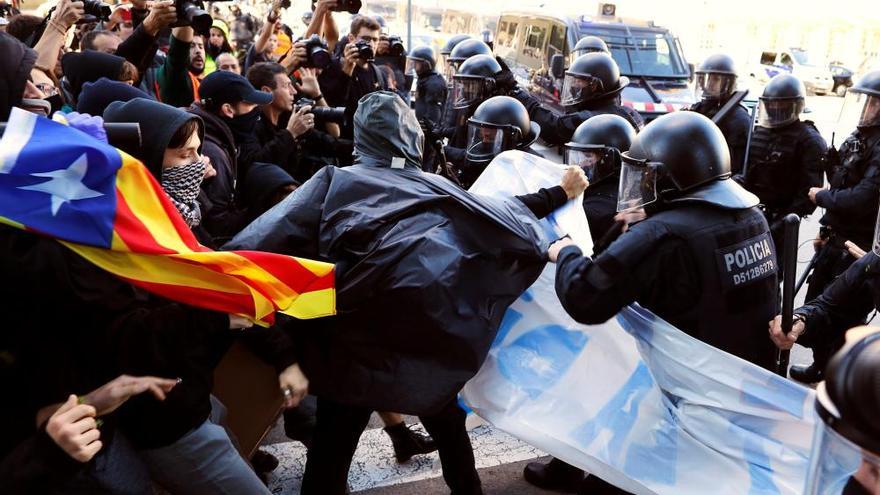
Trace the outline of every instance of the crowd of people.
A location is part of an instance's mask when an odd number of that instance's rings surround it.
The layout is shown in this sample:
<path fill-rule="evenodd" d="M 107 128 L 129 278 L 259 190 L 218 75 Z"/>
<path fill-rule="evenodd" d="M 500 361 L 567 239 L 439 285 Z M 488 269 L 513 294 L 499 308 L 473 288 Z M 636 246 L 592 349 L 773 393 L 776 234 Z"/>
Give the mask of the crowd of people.
<path fill-rule="evenodd" d="M 864 322 L 877 304 L 878 206 L 880 199 L 880 72 L 869 73 L 848 91 L 852 133 L 838 149 L 827 144 L 811 122 L 801 119 L 806 95 L 803 83 L 790 74 L 774 77 L 760 95 L 757 126 L 737 100 L 737 68 L 724 53 L 710 57 L 695 71 L 699 100 L 693 107 L 649 122 L 620 101 L 627 82 L 601 38 L 587 38 L 565 74 L 561 114 L 540 103 L 483 40 L 454 36 L 438 56 L 430 46 L 407 50 L 376 18 L 357 14 L 342 34 L 330 14 L 341 9 L 338 0 L 318 0 L 298 30 L 282 24 L 277 2 L 261 20 L 233 5 L 226 20 L 216 11 L 204 33 L 185 21 L 174 0 L 131 0 L 101 20 L 80 1 L 60 0 L 45 19 L 9 11 L 0 31 L 0 122 L 16 107 L 47 117 L 63 113 L 69 125 L 106 142 L 105 123 L 137 123 L 142 136 L 138 142 L 109 142 L 144 163 L 200 243 L 208 248 L 266 250 L 337 263 L 339 315 L 319 324 L 286 319 L 255 332 L 247 318 L 200 309 L 152 296 L 94 266 L 50 238 L 0 225 L 0 264 L 5 279 L 0 296 L 11 324 L 0 338 L 0 381 L 9 400 L 3 409 L 0 491 L 15 493 L 151 493 L 154 485 L 172 493 L 268 493 L 264 478 L 279 462 L 263 450 L 245 460 L 224 421 L 225 407 L 212 393 L 214 371 L 234 342 L 241 342 L 276 370 L 285 405 L 285 432 L 309 448 L 302 493 L 343 495 L 354 449 L 372 411 L 380 412 L 398 461 L 438 450 L 446 482 L 455 495 L 483 493 L 456 393 L 483 361 L 506 308 L 537 276 L 546 260 L 557 263 L 556 290 L 565 311 L 582 324 L 602 323 L 634 301 L 702 341 L 773 371 L 777 352 L 798 342 L 813 347 L 815 360 L 809 367 L 791 367 L 791 378 L 816 383 L 847 329 Z M 565 172 L 560 184 L 498 205 L 465 192 L 496 156 L 510 149 L 537 155 L 536 140 L 562 147 Z M 805 307 L 795 310 L 792 329 L 783 329 L 779 308 L 784 218 L 824 208 Z M 546 246 L 530 224 L 581 195 L 595 249 L 586 255 L 567 237 Z M 612 486 L 556 459 L 526 466 L 524 478 L 539 487 L 593 493 L 622 493 Z M 411 252 L 418 248 L 446 261 L 444 277 L 418 278 L 433 269 Z M 418 237 L 431 229 L 454 232 L 448 245 Z M 426 282 L 415 291 L 387 284 L 397 276 Z M 419 415 L 429 435 L 410 429 L 400 413 Z"/>

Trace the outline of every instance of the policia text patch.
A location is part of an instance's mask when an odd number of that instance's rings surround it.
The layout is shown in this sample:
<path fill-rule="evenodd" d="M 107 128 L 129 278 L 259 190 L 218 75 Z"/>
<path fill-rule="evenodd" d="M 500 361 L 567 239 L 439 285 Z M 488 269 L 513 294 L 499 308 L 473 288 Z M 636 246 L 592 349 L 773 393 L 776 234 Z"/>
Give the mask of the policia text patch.
<path fill-rule="evenodd" d="M 777 274 L 777 258 L 774 244 L 768 232 L 732 246 L 716 250 L 716 259 L 719 271 L 719 276 L 724 292 L 737 288 L 745 286 L 751 283 Z"/>

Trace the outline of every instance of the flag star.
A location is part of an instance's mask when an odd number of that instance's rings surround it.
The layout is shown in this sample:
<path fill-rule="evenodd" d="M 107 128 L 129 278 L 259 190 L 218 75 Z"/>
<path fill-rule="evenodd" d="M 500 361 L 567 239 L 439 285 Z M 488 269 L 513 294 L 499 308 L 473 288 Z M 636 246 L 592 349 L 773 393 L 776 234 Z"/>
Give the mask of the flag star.
<path fill-rule="evenodd" d="M 84 152 L 69 168 L 56 170 L 50 172 L 30 174 L 35 177 L 46 177 L 52 180 L 29 186 L 23 187 L 19 189 L 43 192 L 51 195 L 51 207 L 52 215 L 55 216 L 62 205 L 67 202 L 98 197 L 104 194 L 86 187 L 83 182 L 88 166 L 87 156 Z"/>

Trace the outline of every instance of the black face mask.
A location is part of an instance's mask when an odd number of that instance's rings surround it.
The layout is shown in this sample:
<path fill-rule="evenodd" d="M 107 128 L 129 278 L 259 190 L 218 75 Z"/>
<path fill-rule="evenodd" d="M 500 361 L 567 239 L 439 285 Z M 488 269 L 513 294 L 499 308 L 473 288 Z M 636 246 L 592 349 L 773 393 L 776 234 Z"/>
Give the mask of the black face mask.
<path fill-rule="evenodd" d="M 231 118 L 224 117 L 223 119 L 232 132 L 237 141 L 253 136 L 255 127 L 260 117 L 260 108 L 256 107 L 253 111 Z"/>

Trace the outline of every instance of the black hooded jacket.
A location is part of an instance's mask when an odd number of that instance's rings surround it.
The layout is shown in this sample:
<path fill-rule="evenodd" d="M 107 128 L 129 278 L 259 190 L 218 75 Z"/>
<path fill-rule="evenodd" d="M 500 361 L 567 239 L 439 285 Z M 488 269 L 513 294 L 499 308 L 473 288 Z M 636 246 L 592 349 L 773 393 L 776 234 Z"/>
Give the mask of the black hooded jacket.
<path fill-rule="evenodd" d="M 20 105 L 26 84 L 31 70 L 37 59 L 37 52 L 6 33 L 0 32 L 0 121 L 7 121 L 12 107 Z"/>
<path fill-rule="evenodd" d="M 84 83 L 93 82 L 103 77 L 113 80 L 118 80 L 126 61 L 123 57 L 96 51 L 85 51 L 83 52 L 72 52 L 64 55 L 61 62 L 66 82 L 64 88 L 69 94 L 68 102 L 76 102 L 82 90 Z"/>

